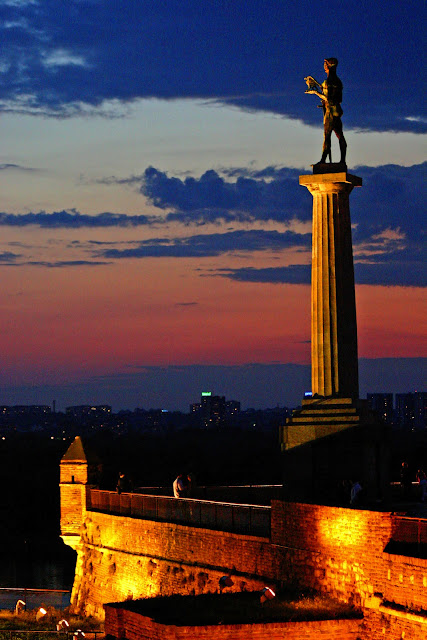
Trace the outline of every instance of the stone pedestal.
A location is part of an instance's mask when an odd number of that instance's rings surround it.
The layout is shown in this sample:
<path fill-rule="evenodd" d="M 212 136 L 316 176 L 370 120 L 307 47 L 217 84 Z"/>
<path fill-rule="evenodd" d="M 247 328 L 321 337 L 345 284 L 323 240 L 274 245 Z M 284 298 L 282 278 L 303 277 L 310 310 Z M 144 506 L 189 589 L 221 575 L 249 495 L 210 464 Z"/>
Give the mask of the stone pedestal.
<path fill-rule="evenodd" d="M 314 165 L 312 175 L 300 175 L 300 184 L 308 188 L 313 198 L 311 305 L 311 357 L 312 397 L 303 401 L 301 409 L 296 410 L 283 428 L 281 436 L 282 451 L 286 452 L 284 481 L 288 499 L 313 500 L 336 500 L 341 481 L 360 480 L 370 501 L 386 497 L 386 470 L 388 455 L 385 446 L 385 429 L 359 398 L 356 309 L 349 197 L 353 188 L 363 185 L 361 178 L 348 173 L 344 165 Z"/>

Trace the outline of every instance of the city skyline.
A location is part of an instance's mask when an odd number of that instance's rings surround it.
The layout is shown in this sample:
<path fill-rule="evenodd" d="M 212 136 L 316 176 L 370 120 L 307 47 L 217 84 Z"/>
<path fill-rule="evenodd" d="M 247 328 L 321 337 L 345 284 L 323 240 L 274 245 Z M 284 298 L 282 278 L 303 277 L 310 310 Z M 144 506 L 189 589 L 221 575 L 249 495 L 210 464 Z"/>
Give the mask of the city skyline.
<path fill-rule="evenodd" d="M 0 67 L 1 179 L 2 187 L 0 266 L 4 277 L 0 303 L 0 404 L 108 404 L 116 410 L 138 406 L 182 409 L 204 389 L 241 400 L 243 406 L 297 405 L 310 384 L 310 285 L 311 197 L 297 182 L 320 157 L 322 134 L 321 114 L 313 97 L 304 95 L 307 73 L 323 81 L 323 57 L 339 58 L 338 74 L 344 83 L 343 122 L 348 145 L 348 170 L 362 177 L 365 185 L 351 195 L 362 396 L 375 391 L 405 392 L 422 388 L 426 380 L 424 223 L 426 121 L 420 77 L 410 73 L 422 48 L 421 8 L 415 0 L 402 7 L 335 3 L 307 2 L 295 6 L 286 2 L 235 2 L 204 5 L 189 0 L 113 7 L 110 3 L 6 0 L 0 4 L 1 29 L 4 41 Z"/>

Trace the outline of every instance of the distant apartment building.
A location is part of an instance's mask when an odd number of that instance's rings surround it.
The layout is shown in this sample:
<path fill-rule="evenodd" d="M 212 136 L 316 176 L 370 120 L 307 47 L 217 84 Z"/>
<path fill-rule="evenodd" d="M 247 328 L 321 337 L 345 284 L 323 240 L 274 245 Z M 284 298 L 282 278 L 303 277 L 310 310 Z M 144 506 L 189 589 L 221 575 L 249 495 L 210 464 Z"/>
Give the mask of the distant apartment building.
<path fill-rule="evenodd" d="M 225 396 L 215 396 L 210 392 L 202 392 L 201 403 L 201 412 L 203 423 L 205 428 L 220 427 L 224 425 L 226 416 L 225 407 L 226 403 L 225 400 Z"/>
<path fill-rule="evenodd" d="M 216 428 L 224 426 L 229 418 L 236 415 L 240 412 L 240 402 L 233 400 L 226 401 L 225 396 L 219 396 L 213 395 L 211 391 L 204 391 L 201 395 L 201 402 L 190 404 L 190 413 L 196 416 L 199 420 L 200 426 L 207 428 Z"/>
<path fill-rule="evenodd" d="M 239 401 L 231 400 L 227 400 L 225 404 L 225 408 L 226 416 L 229 417 L 234 416 L 240 413 L 241 409 L 241 404 Z"/>
<path fill-rule="evenodd" d="M 80 421 L 85 421 L 93 419 L 98 420 L 107 417 L 111 415 L 112 407 L 108 405 L 79 405 L 73 406 L 66 407 L 66 415 Z"/>
<path fill-rule="evenodd" d="M 414 424 L 416 429 L 423 429 L 427 428 L 427 392 L 415 392 L 414 395 L 415 396 L 414 403 Z"/>
<path fill-rule="evenodd" d="M 395 411 L 397 425 L 406 428 L 413 430 L 423 429 L 427 428 L 427 392 L 416 392 L 412 393 L 402 393 L 396 394 Z"/>
<path fill-rule="evenodd" d="M 393 393 L 367 393 L 367 399 L 368 403 L 371 409 L 377 413 L 386 424 L 393 424 Z"/>
<path fill-rule="evenodd" d="M 48 405 L 15 405 L 11 406 L 0 406 L 0 416 L 9 417 L 25 416 L 38 417 L 42 417 L 51 414 L 51 407 Z"/>
<path fill-rule="evenodd" d="M 368 393 L 366 398 L 371 409 L 375 411 L 382 419 L 386 423 L 398 428 L 402 428 L 408 430 L 421 430 L 427 428 L 427 392 L 395 393 L 393 404 L 393 393 Z"/>

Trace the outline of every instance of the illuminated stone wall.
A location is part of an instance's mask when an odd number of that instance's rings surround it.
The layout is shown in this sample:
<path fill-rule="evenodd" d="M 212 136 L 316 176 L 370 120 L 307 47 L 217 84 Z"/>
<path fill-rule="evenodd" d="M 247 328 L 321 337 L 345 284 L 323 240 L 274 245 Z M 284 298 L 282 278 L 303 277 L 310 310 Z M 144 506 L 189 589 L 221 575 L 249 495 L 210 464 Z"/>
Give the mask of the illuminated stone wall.
<path fill-rule="evenodd" d="M 189 527 L 163 522 L 157 522 L 88 511 L 81 530 L 81 542 L 77 548 L 78 554 L 75 579 L 72 596 L 72 604 L 82 613 L 98 616 L 103 616 L 103 603 L 178 593 L 183 594 L 198 594 L 217 591 L 220 577 L 230 570 L 233 575 L 234 585 L 231 590 L 239 591 L 259 589 L 275 580 L 271 568 L 277 566 L 277 560 L 273 559 L 277 552 L 270 544 L 268 539 Z"/>
<path fill-rule="evenodd" d="M 65 542 L 71 546 L 75 546 L 71 542 L 73 536 L 78 538 L 80 533 L 81 524 L 86 510 L 87 470 L 87 464 L 79 462 L 62 462 L 60 466 L 60 484 L 61 506 L 61 529 Z M 67 541 L 64 536 L 67 536 Z"/>
<path fill-rule="evenodd" d="M 121 607 L 107 606 L 105 625 L 109 635 L 128 640 L 249 640 L 303 640 L 318 640 L 322 638 L 329 640 L 357 640 L 360 636 L 360 620 L 334 620 L 307 622 L 254 624 L 216 625 L 191 627 L 187 626 L 167 626 L 155 622 L 149 618 Z"/>
<path fill-rule="evenodd" d="M 261 589 L 265 584 L 279 584 L 315 589 L 362 608 L 364 613 L 363 628 L 359 638 L 374 640 L 385 637 L 389 640 L 399 640 L 403 637 L 424 640 L 427 636 L 427 560 L 385 553 L 385 548 L 391 537 L 392 526 L 390 514 L 386 513 L 273 501 L 272 507 L 271 541 L 267 539 L 87 511 L 81 515 L 84 519 L 77 546 L 78 556 L 72 602 L 81 613 L 103 616 L 103 603 L 172 594 L 198 594 L 218 591 L 218 578 L 230 571 L 234 581 L 233 591 Z"/>
<path fill-rule="evenodd" d="M 288 561 L 290 579 L 298 583 L 315 588 L 341 600 L 365 606 L 374 594 L 382 594 L 382 599 L 416 610 L 427 609 L 427 560 L 386 553 L 384 549 L 391 538 L 392 528 L 390 513 L 278 502 L 273 502 L 271 539 L 273 544 L 283 545 Z"/>
<path fill-rule="evenodd" d="M 272 503 L 271 543 L 283 549 L 282 567 L 289 582 L 318 590 L 340 600 L 362 607 L 364 615 L 360 637 L 364 640 L 400 640 L 405 637 L 414 640 L 425 640 L 427 633 L 427 560 L 386 553 L 384 549 L 391 538 L 392 528 L 390 513 L 368 511 L 303 504 L 277 502 Z"/>

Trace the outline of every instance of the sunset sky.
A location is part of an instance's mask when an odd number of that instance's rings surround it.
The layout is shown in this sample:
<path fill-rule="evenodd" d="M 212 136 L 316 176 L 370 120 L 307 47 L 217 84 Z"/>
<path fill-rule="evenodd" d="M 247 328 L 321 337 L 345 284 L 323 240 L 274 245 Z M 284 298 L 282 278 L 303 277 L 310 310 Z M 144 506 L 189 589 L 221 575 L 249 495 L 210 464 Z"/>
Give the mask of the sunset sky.
<path fill-rule="evenodd" d="M 421 0 L 372 2 L 301 0 L 153 0 L 118 2 L 103 0 L 0 0 L 0 185 L 1 191 L 0 404 L 56 404 L 60 410 L 71 404 L 113 404 L 113 409 L 162 407 L 187 411 L 203 389 L 241 401 L 243 407 L 296 406 L 310 385 L 310 310 L 311 194 L 297 182 L 320 159 L 323 131 L 317 97 L 305 94 L 304 75 L 324 81 L 323 58 L 333 56 L 339 58 L 338 74 L 344 83 L 343 123 L 348 145 L 348 170 L 363 178 L 363 186 L 351 195 L 358 323 L 361 392 L 427 390 L 425 263 L 426 144 L 425 81 L 422 74 L 425 8 Z M 333 159 L 338 160 L 338 144 L 333 140 Z"/>

